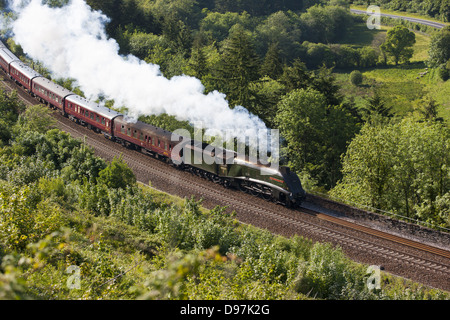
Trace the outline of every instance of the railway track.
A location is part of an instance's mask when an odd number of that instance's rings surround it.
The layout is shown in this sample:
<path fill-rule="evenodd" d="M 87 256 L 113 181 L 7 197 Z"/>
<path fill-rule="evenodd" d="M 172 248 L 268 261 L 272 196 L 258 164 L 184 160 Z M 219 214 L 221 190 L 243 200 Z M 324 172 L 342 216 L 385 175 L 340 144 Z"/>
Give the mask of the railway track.
<path fill-rule="evenodd" d="M 373 229 L 353 223 L 328 215 L 319 212 L 315 212 L 311 210 L 302 208 L 302 211 L 306 212 L 308 211 L 312 212 L 320 219 L 330 221 L 336 224 L 343 225 L 356 230 L 361 230 L 361 231 L 372 235 L 408 246 L 413 248 L 417 248 L 427 252 L 441 256 L 450 259 L 450 251 L 444 250 L 443 249 L 431 246 L 415 241 L 397 236 L 388 233 Z"/>
<path fill-rule="evenodd" d="M 58 127 L 75 137 L 83 140 L 92 147 L 97 155 L 107 160 L 112 160 L 114 156 L 122 155 L 123 159 L 135 173 L 138 181 L 147 184 L 151 182 L 152 186 L 162 191 L 185 197 L 193 195 L 197 198 L 203 198 L 203 203 L 205 207 L 211 208 L 217 205 L 228 206 L 228 210 L 235 210 L 239 221 L 257 226 L 288 237 L 295 234 L 309 238 L 315 241 L 326 241 L 338 246 L 351 258 L 359 262 L 376 265 L 382 265 L 386 271 L 428 285 L 450 291 L 450 251 L 430 246 L 414 241 L 359 225 L 318 212 L 303 208 L 296 210 L 289 209 L 239 191 L 228 189 L 183 171 L 174 168 L 167 164 L 136 151 L 125 148 L 84 127 L 75 124 L 55 111 L 55 118 L 58 122 Z M 28 104 L 37 104 L 33 98 L 13 85 L 8 78 L 1 83 L 10 90 L 17 90 L 21 99 Z"/>

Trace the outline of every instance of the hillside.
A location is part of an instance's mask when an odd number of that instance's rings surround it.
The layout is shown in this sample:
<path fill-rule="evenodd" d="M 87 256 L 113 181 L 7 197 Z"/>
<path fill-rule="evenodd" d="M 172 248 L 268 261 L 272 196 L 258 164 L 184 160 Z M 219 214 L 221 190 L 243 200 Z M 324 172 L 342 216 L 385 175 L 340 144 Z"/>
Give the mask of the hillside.
<path fill-rule="evenodd" d="M 2 93 L 0 106 L 16 110 L 9 118 L 9 126 L 2 132 L 10 134 L 11 140 L 0 148 L 1 165 L 0 196 L 1 204 L 0 227 L 1 247 L 0 298 L 5 299 L 174 299 L 307 299 L 312 297 L 327 299 L 441 299 L 448 297 L 446 293 L 383 274 L 383 290 L 370 291 L 366 285 L 366 266 L 356 264 L 347 259 L 340 249 L 298 237 L 288 239 L 238 223 L 220 207 L 207 211 L 194 199 L 178 199 L 143 186 L 137 185 L 131 172 L 119 157 L 108 164 L 93 155 L 91 149 L 57 129 L 53 129 L 48 109 L 38 106 L 30 107 L 22 114 L 16 113 L 24 109 L 15 96 Z"/>
<path fill-rule="evenodd" d="M 428 33 L 413 25 L 392 24 L 375 31 L 367 29 L 364 18 L 350 13 L 348 1 L 290 1 L 239 1 L 129 0 L 89 1 L 52 1 L 49 7 L 34 1 L 37 8 L 59 15 L 57 8 L 72 4 L 97 18 L 92 23 L 99 28 L 93 37 L 104 47 L 118 49 L 106 59 L 96 50 L 79 50 L 85 61 L 99 61 L 98 70 L 115 70 L 111 61 L 134 60 L 141 67 L 151 67 L 165 84 L 189 77 L 203 96 L 217 91 L 234 113 L 241 113 L 281 132 L 281 164 L 289 166 L 300 177 L 303 187 L 310 193 L 318 192 L 365 207 L 370 207 L 439 229 L 450 230 L 450 79 L 449 29 Z M 381 289 L 370 288 L 368 266 L 350 261 L 340 248 L 296 236 L 288 239 L 238 222 L 220 206 L 208 211 L 202 207 L 201 199 L 180 199 L 137 183 L 132 171 L 119 156 L 109 163 L 95 155 L 94 151 L 80 141 L 57 129 L 49 109 L 41 105 L 25 107 L 16 94 L 0 91 L 0 299 L 16 300 L 273 300 L 449 300 L 448 293 L 381 272 Z M 77 73 L 83 68 L 73 68 L 71 39 L 51 38 L 60 60 L 52 56 L 37 27 L 27 26 L 24 38 L 16 34 L 5 41 L 11 50 L 41 73 L 80 95 L 101 92 L 95 98 L 109 107 L 126 112 L 136 112 L 140 120 L 171 130 L 182 128 L 192 130 L 190 121 L 199 117 L 223 120 L 212 111 L 190 114 L 191 108 L 172 97 L 178 92 L 169 86 L 151 92 L 162 95 L 156 111 L 144 103 L 147 93 L 138 104 L 142 109 L 134 110 L 105 86 L 124 92 L 148 83 L 137 77 L 96 79 L 90 73 Z M 3 35 L 12 35 L 11 27 L 22 11 L 4 13 Z M 65 18 L 58 21 L 58 30 L 70 29 L 75 21 Z M 81 36 L 92 37 L 91 28 L 80 28 Z M 436 10 L 428 12 L 438 19 L 445 19 L 445 15 Z M 92 11 L 87 5 L 108 15 L 108 19 Z M 165 109 L 168 99 L 177 107 Z"/>

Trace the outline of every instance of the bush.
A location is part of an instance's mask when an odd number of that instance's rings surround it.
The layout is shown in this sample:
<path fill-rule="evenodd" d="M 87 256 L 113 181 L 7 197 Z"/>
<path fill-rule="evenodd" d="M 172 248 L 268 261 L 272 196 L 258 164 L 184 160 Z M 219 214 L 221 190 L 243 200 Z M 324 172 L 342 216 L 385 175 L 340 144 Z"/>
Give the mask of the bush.
<path fill-rule="evenodd" d="M 363 76 L 361 72 L 357 70 L 355 70 L 350 73 L 350 80 L 353 85 L 357 86 L 361 84 L 363 80 Z"/>
<path fill-rule="evenodd" d="M 440 78 L 444 81 L 447 81 L 450 77 L 450 70 L 445 67 L 445 65 L 441 65 L 438 69 L 438 74 Z"/>

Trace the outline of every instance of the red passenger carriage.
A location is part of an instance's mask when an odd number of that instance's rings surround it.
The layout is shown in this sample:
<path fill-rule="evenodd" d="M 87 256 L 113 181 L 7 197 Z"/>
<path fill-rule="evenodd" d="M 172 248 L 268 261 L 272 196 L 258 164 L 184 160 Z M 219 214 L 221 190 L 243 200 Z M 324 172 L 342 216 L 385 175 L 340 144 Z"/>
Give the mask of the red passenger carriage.
<path fill-rule="evenodd" d="M 34 78 L 32 88 L 32 93 L 38 97 L 42 103 L 49 104 L 49 106 L 60 110 L 63 115 L 64 113 L 64 99 L 70 95 L 74 95 L 74 93 L 55 83 L 43 77 Z"/>
<path fill-rule="evenodd" d="M 115 118 L 121 114 L 115 111 L 91 101 L 74 94 L 69 96 L 65 100 L 65 112 L 70 119 L 95 130 L 95 131 L 104 133 L 106 137 L 112 138 L 112 125 Z"/>

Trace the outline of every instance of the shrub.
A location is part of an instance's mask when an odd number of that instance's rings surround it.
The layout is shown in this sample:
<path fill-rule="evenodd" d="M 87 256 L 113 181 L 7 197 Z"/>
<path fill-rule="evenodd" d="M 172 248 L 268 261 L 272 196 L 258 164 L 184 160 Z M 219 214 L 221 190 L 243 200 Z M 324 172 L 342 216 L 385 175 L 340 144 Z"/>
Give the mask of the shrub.
<path fill-rule="evenodd" d="M 445 65 L 441 65 L 438 69 L 438 74 L 440 78 L 444 81 L 447 81 L 450 77 L 450 70 L 445 67 Z"/>
<path fill-rule="evenodd" d="M 363 80 L 363 76 L 361 72 L 357 70 L 355 70 L 350 73 L 350 80 L 353 85 L 357 86 L 361 84 Z"/>

